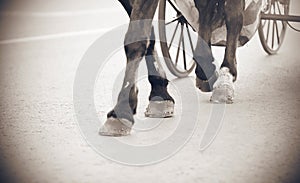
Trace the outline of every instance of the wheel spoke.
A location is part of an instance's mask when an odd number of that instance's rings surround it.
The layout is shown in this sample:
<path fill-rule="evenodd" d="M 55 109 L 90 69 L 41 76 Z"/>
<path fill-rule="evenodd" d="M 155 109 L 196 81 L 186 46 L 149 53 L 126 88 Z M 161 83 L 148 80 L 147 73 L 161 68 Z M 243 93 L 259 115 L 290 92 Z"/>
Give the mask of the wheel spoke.
<path fill-rule="evenodd" d="M 264 28 L 266 24 L 266 20 L 261 19 L 263 20 L 261 20 L 262 22 L 261 21 L 262 29 Z"/>
<path fill-rule="evenodd" d="M 273 14 L 276 14 L 276 10 L 275 3 L 274 1 L 271 6 L 271 12 L 269 13 Z M 272 12 L 272 10 L 273 10 L 273 11 Z"/>
<path fill-rule="evenodd" d="M 278 27 L 277 21 L 274 21 L 275 25 L 276 32 L 277 38 L 277 42 L 279 46 L 280 43 L 280 37 Z"/>
<path fill-rule="evenodd" d="M 169 22 L 168 22 L 165 24 L 166 26 L 176 21 L 178 21 L 181 16 L 178 17 L 173 20 Z"/>
<path fill-rule="evenodd" d="M 177 66 L 178 62 L 179 55 L 180 51 L 180 48 L 182 40 L 183 34 L 183 30 L 181 29 L 180 39 L 179 40 L 179 44 L 177 50 L 176 58 L 175 62 L 175 66 Z"/>
<path fill-rule="evenodd" d="M 184 35 L 182 35 L 182 41 L 183 51 L 182 49 L 183 54 L 183 58 L 184 60 L 183 59 L 184 63 L 184 69 L 187 70 L 186 57 L 185 46 Z M 181 25 L 182 29 L 182 33 L 183 33 L 184 25 L 183 24 Z"/>
<path fill-rule="evenodd" d="M 268 42 L 269 37 L 270 23 L 272 21 L 268 20 L 267 33 L 266 38 L 266 42 Z"/>
<path fill-rule="evenodd" d="M 180 12 L 176 7 L 171 1 L 172 0 L 168 0 L 169 3 L 172 7 L 177 13 L 178 14 L 180 14 Z"/>
<path fill-rule="evenodd" d="M 280 15 L 282 15 L 280 8 L 279 2 L 277 0 L 276 2 L 277 8 Z"/>
<path fill-rule="evenodd" d="M 173 34 L 169 45 L 168 47 L 169 51 L 171 47 L 175 37 L 179 24 L 179 22 L 178 22 L 175 29 Z"/>
<path fill-rule="evenodd" d="M 188 25 L 186 24 L 187 31 L 189 40 L 190 46 L 192 50 L 193 55 L 194 53 L 194 48 L 191 37 L 190 31 Z"/>
<path fill-rule="evenodd" d="M 268 20 L 267 34 L 266 38 L 266 42 L 270 41 L 269 40 L 270 26 L 271 26 L 270 23 L 271 25 L 271 20 Z M 270 9 L 269 14 L 273 14 L 272 11 L 272 10 L 274 6 L 273 5 L 275 4 L 272 3 L 270 7 Z"/>
<path fill-rule="evenodd" d="M 272 34 L 272 48 L 274 48 L 274 40 L 275 26 L 275 21 L 273 20 Z"/>
<path fill-rule="evenodd" d="M 277 8 L 280 15 L 282 15 L 280 8 L 280 5 L 278 1 L 276 1 Z M 283 28 L 284 26 L 284 21 L 281 21 Z"/>

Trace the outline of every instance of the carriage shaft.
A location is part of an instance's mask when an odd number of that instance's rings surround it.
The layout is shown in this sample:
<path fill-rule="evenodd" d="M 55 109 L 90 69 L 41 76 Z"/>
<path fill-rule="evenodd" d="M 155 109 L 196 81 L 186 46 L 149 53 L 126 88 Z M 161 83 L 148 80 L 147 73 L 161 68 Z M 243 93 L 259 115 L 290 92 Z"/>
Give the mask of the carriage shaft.
<path fill-rule="evenodd" d="M 266 14 L 262 13 L 261 15 L 261 19 L 271 20 L 286 21 L 296 22 L 300 22 L 300 16 L 288 15 L 280 15 L 270 14 Z"/>

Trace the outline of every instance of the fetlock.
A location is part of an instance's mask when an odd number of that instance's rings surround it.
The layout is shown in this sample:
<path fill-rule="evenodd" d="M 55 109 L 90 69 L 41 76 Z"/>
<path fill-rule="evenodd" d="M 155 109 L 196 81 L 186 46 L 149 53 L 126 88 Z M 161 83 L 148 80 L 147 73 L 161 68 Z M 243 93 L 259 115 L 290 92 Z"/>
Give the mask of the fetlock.
<path fill-rule="evenodd" d="M 172 96 L 168 93 L 167 86 L 169 81 L 167 79 L 157 76 L 149 76 L 149 80 L 151 84 L 151 90 L 149 98 L 149 101 L 164 101 L 168 100 L 173 102 L 173 103 L 175 102 Z"/>

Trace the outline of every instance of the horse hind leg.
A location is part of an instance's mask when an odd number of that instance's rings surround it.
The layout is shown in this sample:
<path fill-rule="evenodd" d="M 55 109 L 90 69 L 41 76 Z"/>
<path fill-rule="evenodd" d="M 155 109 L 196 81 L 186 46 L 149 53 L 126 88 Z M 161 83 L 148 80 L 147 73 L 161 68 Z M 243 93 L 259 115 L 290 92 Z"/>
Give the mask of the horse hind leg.
<path fill-rule="evenodd" d="M 160 64 L 159 59 L 157 53 L 155 49 L 155 39 L 154 30 L 152 27 L 151 38 L 150 43 L 147 49 L 146 56 L 146 61 L 148 72 L 148 79 L 151 85 L 151 90 L 149 98 L 149 104 L 147 108 L 146 107 L 145 115 L 146 117 L 157 118 L 162 118 L 169 117 L 173 116 L 174 110 L 174 100 L 170 95 L 168 92 L 167 87 L 169 81 L 166 78 L 166 77 L 165 73 Z"/>
<path fill-rule="evenodd" d="M 227 40 L 224 59 L 219 73 L 219 77 L 214 86 L 213 93 L 211 99 L 212 102 L 217 103 L 233 103 L 234 91 L 234 87 L 233 83 L 237 77 L 236 56 L 236 52 L 238 41 L 239 36 L 243 25 L 243 18 L 244 0 L 232 0 L 227 2 L 225 6 L 225 11 L 226 17 L 225 19 L 227 31 Z"/>
<path fill-rule="evenodd" d="M 233 103 L 234 91 L 233 77 L 228 68 L 226 67 L 222 67 L 219 72 L 219 74 L 218 78 L 213 87 L 213 92 L 211 97 L 210 100 L 213 103 L 225 103 L 229 104 Z"/>
<path fill-rule="evenodd" d="M 148 0 L 139 0 L 134 2 L 132 6 L 132 10 L 130 16 L 130 22 L 127 33 L 126 33 L 124 46 L 126 54 L 127 59 L 127 63 L 122 88 L 119 94 L 118 98 L 117 103 L 112 111 L 107 114 L 107 119 L 103 126 L 100 128 L 99 133 L 100 135 L 111 136 L 122 136 L 130 134 L 131 128 L 134 123 L 133 115 L 134 115 L 137 103 L 137 98 L 136 77 L 138 67 L 140 62 L 145 55 L 148 46 L 151 33 L 152 21 L 156 8 L 158 4 L 158 0 L 146 1 Z"/>
<path fill-rule="evenodd" d="M 207 37 L 203 36 L 198 36 L 198 39 L 196 49 L 194 53 L 194 59 L 197 63 L 195 71 L 196 77 L 196 87 L 200 89 L 203 92 L 211 92 L 213 88 L 213 84 L 214 84 L 218 77 L 215 66 L 213 63 L 214 58 L 213 57 L 210 45 L 210 36 Z M 202 35 L 208 32 L 208 30 L 201 30 L 200 35 Z"/>
<path fill-rule="evenodd" d="M 214 60 L 211 49 L 211 34 L 212 30 L 211 21 L 212 17 L 211 16 L 209 1 L 203 1 L 195 0 L 194 2 L 199 14 L 199 19 L 198 38 L 196 48 L 193 56 L 195 61 L 197 65 L 196 66 L 195 72 L 196 76 L 196 87 L 200 89 L 203 92 L 211 92 L 213 88 L 213 85 L 217 78 L 216 68 L 213 62 Z"/>

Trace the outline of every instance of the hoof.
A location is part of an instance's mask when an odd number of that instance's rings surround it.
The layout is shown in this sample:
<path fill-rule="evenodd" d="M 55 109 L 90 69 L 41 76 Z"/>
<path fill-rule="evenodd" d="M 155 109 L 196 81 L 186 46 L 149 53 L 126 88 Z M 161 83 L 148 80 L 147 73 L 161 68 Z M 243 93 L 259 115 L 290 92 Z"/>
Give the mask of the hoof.
<path fill-rule="evenodd" d="M 146 117 L 155 118 L 163 118 L 172 117 L 174 113 L 174 102 L 173 102 L 169 100 L 164 100 L 166 101 L 150 101 L 148 107 L 146 108 L 145 115 Z"/>
<path fill-rule="evenodd" d="M 197 77 L 196 80 L 196 87 L 200 89 L 203 92 L 211 92 L 213 90 L 213 86 L 216 81 L 218 78 L 218 73 L 216 72 L 207 80 L 202 80 Z"/>
<path fill-rule="evenodd" d="M 210 102 L 220 104 L 224 103 L 228 104 L 232 104 L 233 102 L 233 96 L 231 91 L 232 89 L 226 86 L 223 86 L 219 88 L 213 90 L 213 93 L 211 97 Z"/>
<path fill-rule="evenodd" d="M 213 90 L 213 92 L 210 101 L 213 103 L 222 103 L 231 104 L 233 103 L 234 93 L 233 77 L 230 73 L 228 68 L 225 67 L 220 70 L 220 74 L 218 79 L 214 85 Z"/>
<path fill-rule="evenodd" d="M 132 124 L 133 123 L 126 119 L 119 119 L 111 117 L 109 118 L 108 118 L 104 124 L 99 130 L 99 135 L 104 136 L 115 136 L 113 137 L 124 136 L 129 135 L 131 130 Z"/>

